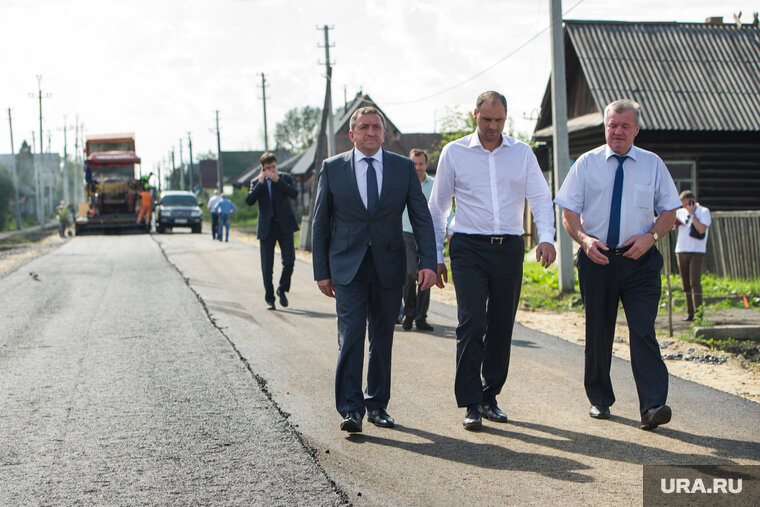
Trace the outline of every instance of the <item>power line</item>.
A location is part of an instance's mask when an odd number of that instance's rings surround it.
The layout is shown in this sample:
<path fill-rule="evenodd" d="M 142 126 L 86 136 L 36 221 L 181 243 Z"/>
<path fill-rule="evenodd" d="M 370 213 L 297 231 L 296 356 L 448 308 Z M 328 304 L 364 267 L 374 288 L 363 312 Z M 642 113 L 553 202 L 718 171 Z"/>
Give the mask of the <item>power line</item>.
<path fill-rule="evenodd" d="M 387 102 L 386 105 L 405 105 L 424 101 L 436 97 L 461 86 L 479 77 L 489 71 L 509 58 L 531 43 L 550 29 L 550 24 L 542 29 L 516 48 L 500 59 L 491 65 L 468 78 L 458 83 L 443 89 L 430 95 L 407 101 L 393 102 Z M 563 15 L 568 14 L 585 0 L 580 0 L 566 11 Z"/>

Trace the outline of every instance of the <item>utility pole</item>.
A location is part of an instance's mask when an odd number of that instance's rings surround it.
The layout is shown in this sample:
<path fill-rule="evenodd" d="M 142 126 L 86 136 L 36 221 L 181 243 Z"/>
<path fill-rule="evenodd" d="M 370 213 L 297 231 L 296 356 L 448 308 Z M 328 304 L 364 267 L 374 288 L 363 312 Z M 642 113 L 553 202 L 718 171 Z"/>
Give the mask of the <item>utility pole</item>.
<path fill-rule="evenodd" d="M 219 118 L 219 110 L 216 110 L 216 126 L 217 148 L 218 155 L 217 166 L 217 189 L 221 195 L 223 189 L 222 175 L 223 173 L 222 156 L 220 144 Z"/>
<path fill-rule="evenodd" d="M 324 103 L 321 117 L 319 134 L 316 143 L 315 161 L 312 169 L 313 173 L 308 212 L 302 218 L 300 242 L 299 249 L 311 251 L 312 247 L 311 226 L 314 212 L 316 195 L 318 186 L 320 161 L 335 154 L 335 135 L 334 131 L 331 93 L 332 65 L 329 54 L 329 33 L 330 27 L 325 25 L 321 28 L 316 28 L 324 31 L 324 46 L 319 46 L 325 48 L 326 84 Z"/>
<path fill-rule="evenodd" d="M 188 137 L 189 163 L 189 181 L 190 189 L 192 192 L 194 188 L 193 173 L 193 163 L 192 146 L 191 133 L 189 132 L 187 133 Z"/>
<path fill-rule="evenodd" d="M 18 177 L 16 159 L 13 136 L 12 118 L 11 113 L 11 108 L 8 108 L 8 115 L 12 160 L 13 162 L 12 173 L 15 195 L 15 214 L 17 227 L 17 231 L 21 229 L 21 225 L 19 201 Z"/>
<path fill-rule="evenodd" d="M 268 143 L 267 116 L 266 101 L 266 80 L 265 75 L 262 71 L 261 76 L 262 84 L 261 82 L 262 93 L 263 109 L 264 131 L 264 143 L 265 151 L 269 152 Z"/>
<path fill-rule="evenodd" d="M 175 162 L 175 150 L 173 145 L 172 147 L 171 154 L 172 176 L 174 175 L 176 171 Z"/>
<path fill-rule="evenodd" d="M 569 148 L 567 128 L 567 106 L 564 44 L 561 0 L 550 0 L 551 33 L 552 47 L 552 63 L 551 84 L 552 90 L 553 162 L 555 194 L 558 192 L 569 171 Z M 562 224 L 562 210 L 559 206 L 555 209 L 555 221 L 557 225 L 559 289 L 563 292 L 572 292 L 574 288 L 574 278 L 572 240 Z"/>
<path fill-rule="evenodd" d="M 33 173 L 35 192 L 35 209 L 39 225 L 43 225 L 43 218 L 40 194 L 40 183 L 38 157 L 36 157 L 34 152 L 36 144 L 36 135 L 34 130 L 31 131 L 32 139 L 31 150 L 33 166 Z"/>
<path fill-rule="evenodd" d="M 183 161 L 183 141 L 181 137 L 179 140 L 179 161 L 180 163 L 179 168 L 180 190 L 185 190 L 184 178 L 183 169 L 184 164 Z"/>
<path fill-rule="evenodd" d="M 332 106 L 331 95 L 331 85 L 332 63 L 330 59 L 329 48 L 335 46 L 329 43 L 329 30 L 335 28 L 325 25 L 320 29 L 324 31 L 324 46 L 320 46 L 325 48 L 325 56 L 326 78 L 328 82 L 327 93 L 325 101 L 325 107 L 330 107 L 327 111 L 327 156 L 329 157 L 335 155 L 335 137 Z"/>
<path fill-rule="evenodd" d="M 64 114 L 64 125 L 63 129 L 64 141 L 63 166 L 63 199 L 67 204 L 71 204 L 69 188 L 68 168 L 67 163 L 67 132 L 66 117 Z"/>
<path fill-rule="evenodd" d="M 51 97 L 50 93 L 43 95 L 41 88 L 41 83 L 42 75 L 37 74 L 36 78 L 38 82 L 38 89 L 36 98 L 38 98 L 39 108 L 39 136 L 40 144 L 39 157 L 33 157 L 35 172 L 35 188 L 37 204 L 37 214 L 40 225 L 43 225 L 44 215 L 43 205 L 44 195 L 44 189 L 40 188 L 41 184 L 40 171 L 39 163 L 35 162 L 39 158 L 39 162 L 42 163 L 42 156 L 44 152 L 43 116 L 42 111 L 42 99 Z M 35 98 L 34 94 L 30 92 L 30 97 Z"/>
<path fill-rule="evenodd" d="M 75 124 L 75 139 L 74 143 L 75 147 L 75 154 L 74 158 L 75 172 L 74 198 L 77 203 L 84 202 L 83 186 L 82 181 L 82 164 L 81 155 L 79 147 L 79 135 L 80 133 L 79 116 L 77 113 Z"/>

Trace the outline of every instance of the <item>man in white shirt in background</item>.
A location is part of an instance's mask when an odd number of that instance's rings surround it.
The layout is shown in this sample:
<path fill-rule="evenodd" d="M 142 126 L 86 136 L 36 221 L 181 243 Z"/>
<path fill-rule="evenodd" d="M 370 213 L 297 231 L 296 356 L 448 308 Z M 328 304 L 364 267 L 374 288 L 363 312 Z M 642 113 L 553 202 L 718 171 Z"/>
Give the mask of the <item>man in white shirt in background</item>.
<path fill-rule="evenodd" d="M 456 292 L 458 313 L 455 394 L 458 406 L 468 408 L 462 425 L 470 431 L 482 428 L 481 415 L 494 422 L 507 422 L 507 415 L 498 407 L 496 399 L 507 378 L 513 327 L 521 289 L 524 253 L 523 228 L 524 205 L 527 197 L 540 236 L 535 258 L 546 268 L 557 258 L 553 244 L 555 233 L 553 207 L 549 188 L 530 146 L 502 133 L 507 117 L 507 101 L 499 92 L 487 91 L 478 96 L 474 113 L 477 124 L 476 132 L 447 144 L 442 151 L 429 203 L 435 229 L 438 260 L 438 286 L 442 287 L 447 278 L 443 249 L 447 218 L 452 207 L 452 197 L 456 198 L 456 213 L 449 227 L 452 236 L 449 243 L 452 277 Z"/>
<path fill-rule="evenodd" d="M 423 291 L 418 285 L 418 254 L 416 242 L 414 238 L 413 229 L 406 208 L 402 217 L 403 234 L 406 245 L 407 267 L 407 282 L 404 287 L 403 298 L 404 305 L 402 327 L 405 331 L 411 330 L 413 322 L 418 331 L 433 331 L 434 329 L 427 321 L 427 313 L 430 301 L 430 289 Z M 425 173 L 429 164 L 427 152 L 420 149 L 411 149 L 409 156 L 414 163 L 416 172 L 419 179 L 424 197 L 428 200 L 432 190 L 434 179 Z"/>
<path fill-rule="evenodd" d="M 675 249 L 678 265 L 682 280 L 683 289 L 687 304 L 687 316 L 682 320 L 693 321 L 696 314 L 700 314 L 702 303 L 702 291 L 701 282 L 702 264 L 706 251 L 708 228 L 711 224 L 711 218 L 709 209 L 700 205 L 696 200 L 695 194 L 690 190 L 685 190 L 679 195 L 683 207 L 676 211 L 676 225 L 678 233 Z"/>
<path fill-rule="evenodd" d="M 212 234 L 212 240 L 216 240 L 217 236 L 218 228 L 218 222 L 219 214 L 213 211 L 221 200 L 221 196 L 218 191 L 214 191 L 212 196 L 208 202 L 208 208 L 211 213 L 212 224 L 211 228 Z"/>

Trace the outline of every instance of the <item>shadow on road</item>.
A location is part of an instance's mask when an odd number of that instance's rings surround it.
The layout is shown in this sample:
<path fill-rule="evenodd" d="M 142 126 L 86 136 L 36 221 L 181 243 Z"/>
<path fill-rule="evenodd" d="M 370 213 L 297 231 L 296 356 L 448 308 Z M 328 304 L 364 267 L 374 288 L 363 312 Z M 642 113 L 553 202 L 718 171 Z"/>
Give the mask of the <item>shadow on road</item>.
<path fill-rule="evenodd" d="M 394 431 L 409 434 L 427 440 L 423 442 L 409 442 L 363 434 L 357 434 L 347 437 L 350 441 L 358 444 L 369 443 L 387 446 L 432 457 L 482 468 L 533 472 L 552 478 L 571 482 L 584 483 L 593 482 L 594 478 L 579 471 L 592 469 L 581 462 L 562 457 L 545 454 L 517 452 L 500 445 L 472 442 L 440 435 L 419 429 L 397 425 Z"/>
<path fill-rule="evenodd" d="M 649 445 L 563 429 L 530 422 L 512 421 L 507 425 L 496 427 L 484 425 L 482 433 L 546 448 L 556 451 L 632 464 L 648 464 L 687 465 L 701 464 L 724 465 L 735 464 L 734 459 L 755 459 L 760 453 L 759 443 L 697 435 L 663 427 L 657 430 L 658 435 L 677 439 L 682 442 L 712 449 L 716 454 L 679 453 Z M 551 454 L 519 452 L 509 449 L 508 444 L 502 445 L 474 442 L 433 433 L 420 429 L 396 425 L 396 431 L 421 438 L 425 442 L 410 442 L 364 434 L 354 434 L 347 437 L 349 441 L 358 444 L 370 443 L 387 446 L 423 455 L 488 469 L 523 471 L 538 473 L 547 477 L 571 482 L 584 483 L 594 481 L 592 477 L 581 472 L 592 468 L 582 462 Z M 612 421 L 638 428 L 638 421 L 613 416 Z M 512 431 L 514 427 L 528 431 Z"/>
<path fill-rule="evenodd" d="M 732 459 L 746 459 L 757 460 L 760 455 L 760 442 L 735 440 L 684 432 L 667 426 L 660 426 L 656 431 L 659 435 L 675 439 L 692 445 L 714 449 L 717 457 L 726 458 L 725 463 L 733 463 Z M 639 427 L 639 421 L 627 418 L 612 416 L 611 421 L 636 427 Z"/>
<path fill-rule="evenodd" d="M 488 427 L 484 427 L 483 431 L 495 435 L 519 440 L 530 444 L 544 446 L 565 452 L 615 461 L 637 464 L 666 464 L 670 465 L 703 463 L 716 464 L 734 464 L 735 460 L 721 456 L 742 457 L 756 459 L 759 451 L 757 443 L 723 439 L 714 439 L 699 435 L 691 435 L 664 427 L 655 430 L 658 435 L 666 436 L 670 433 L 682 436 L 679 440 L 701 447 L 709 447 L 717 450 L 717 454 L 680 453 L 653 446 L 558 428 L 530 422 L 511 421 L 505 428 L 516 427 L 531 430 L 531 433 L 519 432 Z M 610 422 L 618 422 L 638 428 L 639 421 L 612 416 Z M 539 436 L 532 432 L 544 433 L 549 436 Z"/>

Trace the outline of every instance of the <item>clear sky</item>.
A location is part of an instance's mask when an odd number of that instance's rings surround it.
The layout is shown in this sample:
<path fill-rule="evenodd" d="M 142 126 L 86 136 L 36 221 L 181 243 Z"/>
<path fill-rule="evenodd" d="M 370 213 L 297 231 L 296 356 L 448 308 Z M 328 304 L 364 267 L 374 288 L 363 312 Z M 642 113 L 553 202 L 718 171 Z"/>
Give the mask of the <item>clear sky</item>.
<path fill-rule="evenodd" d="M 62 153 L 64 117 L 68 126 L 69 154 L 73 151 L 74 126 L 77 115 L 86 135 L 135 131 L 145 173 L 166 162 L 173 146 L 178 160 L 181 137 L 187 163 L 187 132 L 192 133 L 194 157 L 216 149 L 215 110 L 219 110 L 222 150 L 264 149 L 261 72 L 267 77 L 267 114 L 270 148 L 274 145 L 274 128 L 288 109 L 308 105 L 321 107 L 324 95 L 324 36 L 321 26 L 329 25 L 333 71 L 333 103 L 338 106 L 361 90 L 370 95 L 403 132 L 432 132 L 448 112 L 472 110 L 477 94 L 490 88 L 503 92 L 509 101 L 509 113 L 519 130 L 532 131 L 550 73 L 549 0 L 358 0 L 181 0 L 0 0 L 0 51 L 3 57 L 0 84 L 0 154 L 11 151 L 6 109 L 12 109 L 15 150 L 38 129 L 37 75 L 42 75 L 43 116 L 44 148 Z M 751 22 L 757 1 L 716 0 L 563 0 L 565 19 L 704 22 L 707 16 L 722 16 L 727 23 L 741 10 L 743 22 Z"/>

